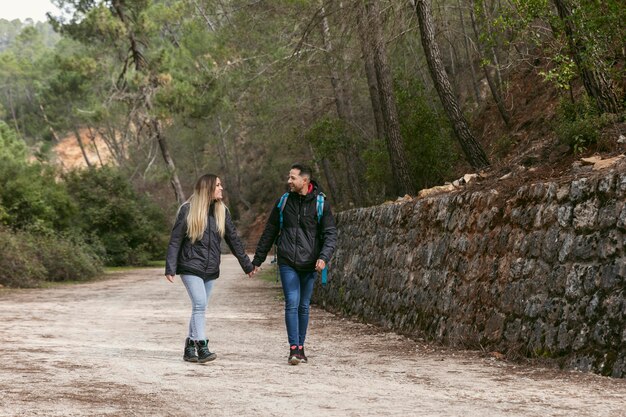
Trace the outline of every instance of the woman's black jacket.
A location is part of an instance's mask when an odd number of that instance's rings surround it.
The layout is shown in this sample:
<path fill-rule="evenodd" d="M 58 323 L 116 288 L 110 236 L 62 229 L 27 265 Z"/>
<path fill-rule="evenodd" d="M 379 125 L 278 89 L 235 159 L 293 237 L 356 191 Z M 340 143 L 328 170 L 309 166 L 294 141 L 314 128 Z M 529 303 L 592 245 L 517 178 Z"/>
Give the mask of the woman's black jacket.
<path fill-rule="evenodd" d="M 167 252 L 165 275 L 186 274 L 195 275 L 205 279 L 216 279 L 219 275 L 219 271 L 221 252 L 220 246 L 221 240 L 213 213 L 213 206 L 212 204 L 208 216 L 207 226 L 201 239 L 196 241 L 192 244 L 187 234 L 187 215 L 189 211 L 189 203 L 185 203 L 181 206 L 172 230 Z M 224 239 L 232 252 L 237 258 L 245 273 L 249 273 L 254 269 L 233 224 L 228 210 L 226 210 L 225 228 Z"/>
<path fill-rule="evenodd" d="M 276 201 L 270 215 L 263 233 L 258 243 L 255 255 L 252 263 L 256 266 L 260 266 L 265 260 L 267 255 L 276 240 L 278 248 L 278 263 L 288 265 L 299 271 L 313 271 L 317 260 L 322 259 L 328 264 L 334 251 L 337 240 L 337 231 L 329 202 L 325 201 L 322 216 L 318 224 L 316 199 L 319 192 L 317 184 L 313 182 L 313 190 L 305 196 L 291 192 L 288 197 L 283 210 L 283 222 L 282 231 L 280 228 L 278 203 L 280 199 Z"/>

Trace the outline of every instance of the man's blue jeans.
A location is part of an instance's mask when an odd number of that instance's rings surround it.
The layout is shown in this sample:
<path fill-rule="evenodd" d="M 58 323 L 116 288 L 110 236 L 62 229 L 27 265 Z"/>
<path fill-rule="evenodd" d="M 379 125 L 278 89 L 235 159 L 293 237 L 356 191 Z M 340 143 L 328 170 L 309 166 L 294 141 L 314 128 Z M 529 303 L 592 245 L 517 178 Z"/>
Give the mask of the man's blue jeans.
<path fill-rule="evenodd" d="M 285 320 L 288 336 L 290 346 L 300 346 L 304 345 L 309 318 L 309 313 L 310 301 L 312 294 L 316 275 L 316 271 L 306 272 L 297 271 L 288 265 L 279 265 L 280 274 L 285 301 Z"/>

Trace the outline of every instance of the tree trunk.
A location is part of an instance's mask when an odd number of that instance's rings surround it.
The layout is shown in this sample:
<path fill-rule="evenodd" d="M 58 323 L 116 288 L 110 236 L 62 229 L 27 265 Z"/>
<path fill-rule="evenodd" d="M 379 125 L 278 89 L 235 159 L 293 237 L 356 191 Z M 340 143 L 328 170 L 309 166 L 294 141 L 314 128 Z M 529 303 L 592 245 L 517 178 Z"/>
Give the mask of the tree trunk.
<path fill-rule="evenodd" d="M 9 105 L 16 133 L 17 133 L 18 137 L 22 137 L 17 118 L 13 102 L 13 97 L 11 88 L 8 89 L 7 97 L 9 101 Z"/>
<path fill-rule="evenodd" d="M 510 125 L 510 118 L 500 94 L 499 89 L 490 72 L 489 68 L 490 66 L 486 64 L 481 64 L 483 71 L 492 95 L 502 119 L 508 128 Z M 475 35 L 479 53 L 481 58 L 485 56 L 484 49 L 480 41 L 480 35 L 474 13 L 474 1 L 470 1 L 470 16 L 473 30 Z"/>
<path fill-rule="evenodd" d="M 415 0 L 415 7 L 418 19 L 422 43 L 425 53 L 429 69 L 435 86 L 444 108 L 453 126 L 454 131 L 469 162 L 474 169 L 480 169 L 489 166 L 489 162 L 485 153 L 480 145 L 471 132 L 467 122 L 460 109 L 456 98 L 453 93 L 449 80 L 444 68 L 438 46 L 435 41 L 435 33 L 432 15 L 428 2 L 424 0 Z"/>
<path fill-rule="evenodd" d="M 585 46 L 576 33 L 576 28 L 572 18 L 572 13 L 567 0 L 554 0 L 560 19 L 563 21 L 566 35 L 573 59 L 581 75 L 585 89 L 588 95 L 595 100 L 597 106 L 602 112 L 613 113 L 619 113 L 620 107 L 619 101 L 615 92 L 613 82 L 598 64 L 602 61 L 598 60 L 590 66 L 583 58 L 587 51 Z"/>
<path fill-rule="evenodd" d="M 170 182 L 172 186 L 179 205 L 185 202 L 186 198 L 176 170 L 174 162 L 169 152 L 166 140 L 162 134 L 160 123 L 157 119 L 152 119 L 151 122 L 153 131 L 158 143 L 163 157 L 170 175 Z"/>
<path fill-rule="evenodd" d="M 40 102 L 38 103 L 40 110 L 41 110 L 44 121 L 50 132 L 55 142 L 59 144 L 60 140 L 57 134 L 49 120 L 45 111 L 43 104 Z"/>
<path fill-rule="evenodd" d="M 333 89 L 338 117 L 347 125 L 351 125 L 352 115 L 352 108 L 350 100 L 345 94 L 345 89 L 343 85 L 343 81 L 339 75 L 337 59 L 335 59 L 331 34 L 329 24 L 323 4 L 321 8 L 322 18 L 322 34 L 324 45 L 326 51 L 327 63 L 329 67 L 331 82 Z M 357 161 L 351 160 L 344 151 L 344 159 L 347 161 L 346 166 L 346 172 L 349 184 L 349 188 L 353 203 L 357 206 L 362 206 L 362 199 L 363 193 L 361 187 L 361 182 L 357 173 Z M 351 150 L 351 158 L 357 154 L 353 152 L 352 144 L 348 144 L 347 148 Z"/>
<path fill-rule="evenodd" d="M 74 131 L 75 137 L 76 139 L 84 159 L 87 166 L 87 167 L 92 168 L 92 165 L 89 159 L 87 154 L 79 132 L 77 128 L 74 128 L 73 133 Z"/>
<path fill-rule="evenodd" d="M 357 9 L 357 19 L 358 31 L 362 55 L 372 108 L 378 140 L 383 140 L 385 136 L 384 129 L 384 121 L 380 101 L 380 95 L 378 89 L 376 71 L 373 59 L 371 45 L 373 44 L 369 38 L 369 28 L 367 22 L 366 8 L 362 6 Z"/>
<path fill-rule="evenodd" d="M 322 157 L 321 160 L 323 171 L 329 188 L 329 192 L 331 196 L 333 203 L 340 205 L 341 201 L 338 197 L 339 195 L 337 192 L 338 187 L 336 181 L 334 177 L 332 168 L 329 161 L 327 157 Z"/>
<path fill-rule="evenodd" d="M 242 200 L 240 190 L 238 176 L 233 171 L 232 166 L 229 160 L 226 139 L 231 127 L 230 123 L 225 129 L 223 125 L 220 117 L 218 117 L 219 136 L 217 149 L 221 167 L 220 174 L 224 176 L 223 181 L 225 181 L 229 188 L 228 194 L 229 194 L 230 209 L 234 219 L 238 219 L 240 217 L 239 206 L 242 202 L 249 209 L 249 205 Z"/>
<path fill-rule="evenodd" d="M 401 135 L 398 115 L 393 88 L 391 72 L 387 60 L 387 56 L 378 1 L 359 1 L 359 7 L 365 7 L 364 15 L 370 29 L 374 64 L 376 71 L 378 88 L 385 129 L 385 137 L 390 159 L 393 178 L 399 194 L 413 194 L 415 190 L 409 171 L 403 139 Z"/>
<path fill-rule="evenodd" d="M 322 165 L 322 170 L 328 186 L 327 192 L 333 203 L 337 206 L 343 204 L 343 197 L 333 174 L 333 170 L 329 160 L 325 155 L 318 155 L 318 157 L 321 161 Z M 318 101 L 314 90 L 312 81 L 311 81 L 308 73 L 306 73 L 312 118 L 314 118 L 317 113 L 317 105 Z M 309 149 L 311 150 L 311 154 L 315 157 L 315 151 L 309 142 Z M 306 123 L 303 119 L 303 131 Z"/>
<path fill-rule="evenodd" d="M 470 69 L 472 85 L 473 90 L 475 98 L 477 104 L 480 103 L 480 91 L 479 93 L 477 78 L 472 59 L 470 50 L 469 35 L 465 27 L 465 21 L 464 21 L 462 5 L 460 0 L 457 0 L 457 2 L 461 27 L 464 40 L 465 51 L 467 63 Z"/>
<path fill-rule="evenodd" d="M 207 25 L 211 32 L 215 32 L 216 30 L 215 26 L 211 21 L 207 14 L 206 13 L 200 6 L 196 0 L 193 0 L 194 5 L 205 21 Z"/>
<path fill-rule="evenodd" d="M 97 145 L 96 142 L 96 137 L 91 127 L 88 127 L 88 131 L 90 139 L 96 153 L 99 163 L 100 161 L 100 166 L 103 167 L 104 165 L 102 158 Z"/>

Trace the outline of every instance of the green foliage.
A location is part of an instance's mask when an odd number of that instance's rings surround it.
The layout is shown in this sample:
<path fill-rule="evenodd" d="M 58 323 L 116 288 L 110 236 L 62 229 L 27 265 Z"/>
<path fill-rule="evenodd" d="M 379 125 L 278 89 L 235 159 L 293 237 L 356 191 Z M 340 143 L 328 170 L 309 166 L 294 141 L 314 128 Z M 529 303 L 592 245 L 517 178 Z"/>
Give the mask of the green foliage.
<path fill-rule="evenodd" d="M 4 207 L 7 216 L 3 222 L 14 228 L 26 229 L 33 228 L 49 230 L 68 230 L 71 225 L 72 217 L 75 213 L 75 208 L 65 189 L 65 185 L 56 181 L 56 172 L 52 168 L 37 164 L 26 164 L 8 163 L 0 166 L 0 180 L 3 185 L 0 191 L 0 205 Z"/>
<path fill-rule="evenodd" d="M 29 164 L 26 160 L 26 148 L 3 122 L 0 123 L 0 177 L 0 222 L 13 228 L 18 229 L 66 230 L 70 229 L 71 219 L 75 212 L 73 204 L 66 192 L 64 184 L 56 181 L 56 173 L 54 169 L 37 163 Z"/>
<path fill-rule="evenodd" d="M 5 286 L 14 287 L 30 287 L 37 286 L 39 282 L 45 280 L 47 272 L 45 268 L 36 256 L 35 248 L 24 237 L 24 233 L 16 233 L 0 225 L 0 239 L 3 243 L 0 246 L 0 268 L 3 272 L 0 276 L 0 284 Z"/>
<path fill-rule="evenodd" d="M 403 136 L 411 176 L 418 189 L 430 187 L 434 185 L 443 183 L 451 174 L 452 165 L 460 158 L 449 122 L 441 110 L 433 108 L 427 99 L 422 86 L 414 78 L 397 82 L 395 87 L 402 136 Z"/>
<path fill-rule="evenodd" d="M 60 37 L 57 33 L 54 32 L 52 26 L 45 22 L 41 22 L 31 23 L 27 21 L 23 22 L 17 19 L 15 20 L 9 21 L 5 19 L 0 19 L 0 52 L 13 47 L 24 29 L 32 30 L 38 33 L 42 40 L 43 45 L 47 47 L 52 47 L 57 43 Z"/>
<path fill-rule="evenodd" d="M 509 152 L 514 145 L 514 141 L 509 135 L 504 135 L 495 141 L 493 146 L 495 154 L 498 158 L 504 158 Z"/>
<path fill-rule="evenodd" d="M 305 140 L 311 143 L 316 153 L 334 161 L 339 153 L 344 152 L 350 149 L 350 144 L 354 142 L 354 137 L 351 133 L 349 127 L 340 119 L 326 116 L 315 122 L 305 135 Z"/>
<path fill-rule="evenodd" d="M 166 229 L 164 217 L 154 206 L 135 192 L 128 181 L 116 169 L 105 167 L 97 170 L 74 171 L 65 176 L 69 193 L 77 204 L 79 214 L 76 219 L 79 228 L 85 233 L 90 244 L 100 244 L 105 248 L 107 265 L 141 265 L 148 261 L 162 256 L 165 247 Z"/>
<path fill-rule="evenodd" d="M 560 89 L 565 90 L 569 90 L 571 81 L 574 79 L 577 73 L 575 64 L 572 58 L 570 57 L 557 52 L 552 58 L 553 63 L 557 65 L 545 71 L 540 71 L 539 74 L 544 77 L 545 80 L 553 83 Z"/>
<path fill-rule="evenodd" d="M 606 126 L 617 121 L 616 116 L 607 114 L 601 114 L 593 102 L 585 95 L 575 102 L 565 99 L 561 100 L 557 110 L 556 122 L 554 129 L 561 143 L 568 144 L 575 154 L 580 154 L 587 150 L 589 147 L 598 143 L 602 129 Z"/>
<path fill-rule="evenodd" d="M 366 167 L 366 171 L 365 175 L 367 182 L 370 186 L 371 191 L 376 191 L 383 196 L 387 195 L 387 190 L 393 190 L 394 188 L 389 157 L 385 141 L 380 139 L 376 139 L 369 144 L 365 151 L 363 157 Z"/>
<path fill-rule="evenodd" d="M 4 272 L 0 277 L 0 285 L 12 287 L 34 287 L 45 281 L 83 281 L 94 277 L 102 273 L 102 262 L 92 249 L 79 239 L 66 236 L 56 236 L 49 234 L 36 232 L 16 231 L 0 226 L 0 239 L 3 243 L 0 247 L 0 269 Z"/>
<path fill-rule="evenodd" d="M 26 236 L 26 240 L 31 247 L 36 250 L 33 255 L 46 270 L 46 280 L 55 282 L 62 281 L 83 281 L 94 277 L 102 273 L 103 261 L 97 252 L 80 237 L 68 235 L 38 234 L 31 233 Z"/>
<path fill-rule="evenodd" d="M 18 138 L 14 130 L 9 127 L 4 121 L 0 120 L 0 162 L 4 163 L 8 161 L 16 161 L 22 163 L 26 163 L 27 148 L 23 141 Z"/>

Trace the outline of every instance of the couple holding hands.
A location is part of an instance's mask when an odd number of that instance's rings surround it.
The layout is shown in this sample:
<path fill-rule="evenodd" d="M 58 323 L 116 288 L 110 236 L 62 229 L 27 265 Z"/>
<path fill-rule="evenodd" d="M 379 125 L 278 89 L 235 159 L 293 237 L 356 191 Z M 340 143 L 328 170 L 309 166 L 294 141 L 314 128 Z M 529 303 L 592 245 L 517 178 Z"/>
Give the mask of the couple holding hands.
<path fill-rule="evenodd" d="M 254 258 L 251 262 L 238 235 L 229 213 L 223 201 L 223 188 L 220 178 L 211 174 L 204 175 L 197 180 L 193 194 L 179 209 L 171 234 L 167 252 L 165 274 L 167 281 L 174 282 L 174 275 L 179 274 L 193 305 L 183 357 L 185 361 L 204 363 L 215 359 L 217 354 L 210 352 L 205 332 L 205 312 L 215 280 L 219 277 L 220 253 L 220 240 L 224 239 L 247 275 L 252 278 L 266 258 L 273 244 L 277 243 L 278 266 L 285 300 L 285 320 L 289 345 L 288 363 L 294 365 L 307 362 L 304 346 L 309 317 L 309 306 L 317 272 L 322 271 L 330 260 L 336 244 L 337 231 L 330 207 L 318 185 L 312 178 L 312 170 L 303 164 L 293 164 L 289 172 L 288 182 L 289 192 L 279 199 L 271 211 L 263 233 L 258 242 Z"/>

